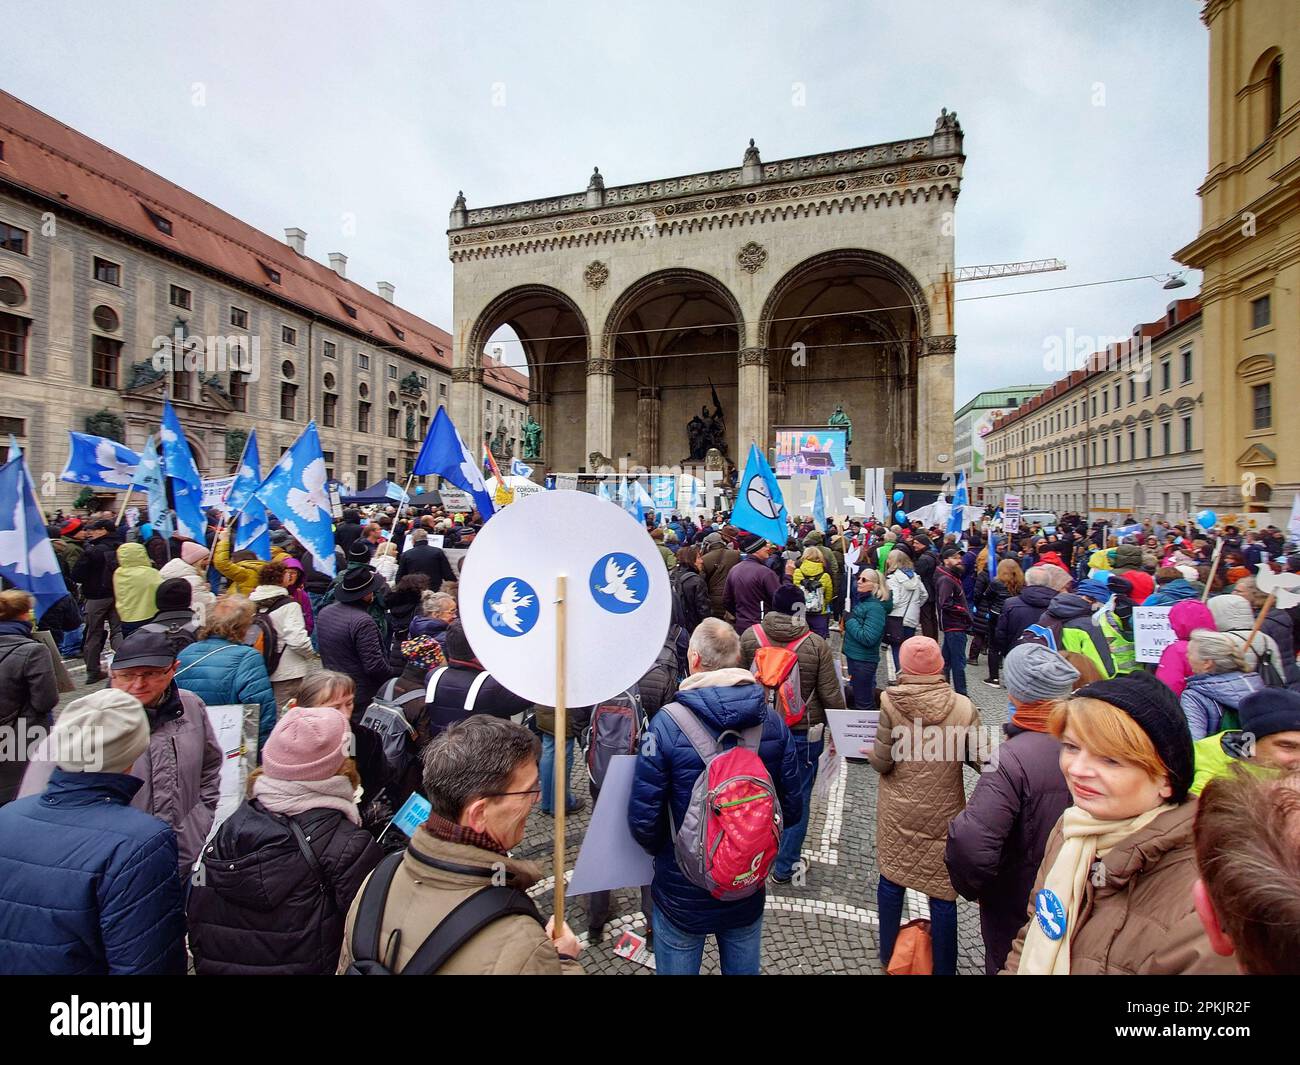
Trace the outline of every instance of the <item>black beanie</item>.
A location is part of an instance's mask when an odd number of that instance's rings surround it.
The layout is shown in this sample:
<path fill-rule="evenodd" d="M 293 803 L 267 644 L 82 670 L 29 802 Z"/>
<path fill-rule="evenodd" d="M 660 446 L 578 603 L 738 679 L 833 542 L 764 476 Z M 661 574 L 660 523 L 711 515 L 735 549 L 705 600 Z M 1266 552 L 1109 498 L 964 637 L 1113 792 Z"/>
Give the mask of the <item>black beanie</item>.
<path fill-rule="evenodd" d="M 1239 703 L 1238 714 L 1241 731 L 1251 733 L 1257 740 L 1280 732 L 1300 731 L 1300 692 L 1284 688 L 1264 688 L 1248 696 Z"/>
<path fill-rule="evenodd" d="M 161 612 L 173 612 L 191 609 L 192 601 L 192 591 L 191 586 L 185 578 L 178 577 L 165 580 L 158 585 L 155 593 L 157 610 Z"/>
<path fill-rule="evenodd" d="M 1148 736 L 1161 760 L 1168 769 L 1173 802 L 1180 804 L 1185 801 L 1194 773 L 1194 748 L 1188 724 L 1179 702 L 1169 687 L 1147 672 L 1137 671 L 1084 686 L 1074 693 L 1075 698 L 1093 698 L 1109 704 L 1128 714 Z"/>

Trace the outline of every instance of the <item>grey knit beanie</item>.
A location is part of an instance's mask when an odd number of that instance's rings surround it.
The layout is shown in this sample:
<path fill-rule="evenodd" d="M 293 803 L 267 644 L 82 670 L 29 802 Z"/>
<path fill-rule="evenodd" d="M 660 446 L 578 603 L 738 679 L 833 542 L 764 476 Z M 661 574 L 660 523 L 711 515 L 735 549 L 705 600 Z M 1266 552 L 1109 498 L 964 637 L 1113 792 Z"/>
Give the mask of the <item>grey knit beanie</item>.
<path fill-rule="evenodd" d="M 1017 645 L 1005 658 L 1002 665 L 1003 678 L 1008 694 L 1022 702 L 1037 702 L 1068 697 L 1080 676 L 1079 672 L 1061 655 L 1040 644 Z"/>

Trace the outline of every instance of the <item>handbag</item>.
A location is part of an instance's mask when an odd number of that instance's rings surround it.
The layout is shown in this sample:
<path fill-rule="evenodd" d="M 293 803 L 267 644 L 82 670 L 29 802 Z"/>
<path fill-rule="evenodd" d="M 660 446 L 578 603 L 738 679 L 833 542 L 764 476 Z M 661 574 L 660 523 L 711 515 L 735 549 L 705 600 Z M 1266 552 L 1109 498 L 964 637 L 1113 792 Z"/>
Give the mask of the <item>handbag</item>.
<path fill-rule="evenodd" d="M 931 921 L 923 919 L 916 919 L 906 923 L 900 930 L 887 969 L 887 975 L 932 975 L 933 971 Z"/>

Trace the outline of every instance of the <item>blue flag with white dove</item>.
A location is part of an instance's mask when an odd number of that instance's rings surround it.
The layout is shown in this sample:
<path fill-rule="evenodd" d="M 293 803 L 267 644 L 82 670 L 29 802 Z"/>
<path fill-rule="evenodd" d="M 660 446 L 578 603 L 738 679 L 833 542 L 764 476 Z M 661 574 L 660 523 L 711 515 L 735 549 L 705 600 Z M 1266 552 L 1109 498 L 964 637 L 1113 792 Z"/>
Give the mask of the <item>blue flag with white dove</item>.
<path fill-rule="evenodd" d="M 69 482 L 115 490 L 129 490 L 137 481 L 136 477 L 141 455 L 112 439 L 70 431 L 70 454 L 60 479 Z"/>
<path fill-rule="evenodd" d="M 174 530 L 173 518 L 167 499 L 162 464 L 158 451 L 156 437 L 150 436 L 141 454 L 137 477 L 140 487 L 146 492 L 149 521 L 164 539 L 170 538 Z"/>
<path fill-rule="evenodd" d="M 180 422 L 169 400 L 165 400 L 160 436 L 162 444 L 163 474 L 171 480 L 173 505 L 176 517 L 176 533 L 200 544 L 205 543 L 206 521 L 200 502 L 202 495 L 201 478 Z"/>
<path fill-rule="evenodd" d="M 815 478 L 816 485 L 813 507 L 813 517 L 815 528 L 825 534 L 827 527 L 827 521 L 823 488 L 823 478 L 819 476 Z"/>
<path fill-rule="evenodd" d="M 38 620 L 50 606 L 69 594 L 56 556 L 51 545 L 31 477 L 21 456 L 0 466 L 0 573 L 10 584 L 31 594 L 36 601 L 35 613 Z"/>
<path fill-rule="evenodd" d="M 964 526 L 965 507 L 969 504 L 967 487 L 964 471 L 959 471 L 946 531 L 953 533 L 962 533 Z"/>
<path fill-rule="evenodd" d="M 441 476 L 455 486 L 471 494 L 483 519 L 489 518 L 496 510 L 486 489 L 482 473 L 474 457 L 470 455 L 445 408 L 440 406 L 431 424 L 413 468 L 414 476 L 436 475 Z"/>
<path fill-rule="evenodd" d="M 784 545 L 787 538 L 787 515 L 782 495 L 775 476 L 756 444 L 751 444 L 743 474 L 738 483 L 736 502 L 731 515 L 731 525 L 759 536 L 774 544 Z"/>
<path fill-rule="evenodd" d="M 316 424 L 312 420 L 292 446 L 284 453 L 255 493 L 257 498 L 312 555 L 316 569 L 332 577 L 336 574 L 335 543 L 330 502 L 326 486 L 326 469 Z"/>
<path fill-rule="evenodd" d="M 647 510 L 653 511 L 655 507 L 654 500 L 639 481 L 634 480 L 625 483 L 623 494 L 623 505 L 625 510 L 639 522 L 644 521 L 644 515 Z"/>
<path fill-rule="evenodd" d="M 511 475 L 527 478 L 531 478 L 533 474 L 533 467 L 527 465 L 518 459 L 512 458 L 510 468 Z"/>
<path fill-rule="evenodd" d="M 271 548 L 266 508 L 254 494 L 262 482 L 260 471 L 260 456 L 255 429 L 247 437 L 234 482 L 227 493 L 226 504 L 232 512 L 238 512 L 232 542 L 233 550 L 252 550 L 260 559 L 270 560 Z"/>

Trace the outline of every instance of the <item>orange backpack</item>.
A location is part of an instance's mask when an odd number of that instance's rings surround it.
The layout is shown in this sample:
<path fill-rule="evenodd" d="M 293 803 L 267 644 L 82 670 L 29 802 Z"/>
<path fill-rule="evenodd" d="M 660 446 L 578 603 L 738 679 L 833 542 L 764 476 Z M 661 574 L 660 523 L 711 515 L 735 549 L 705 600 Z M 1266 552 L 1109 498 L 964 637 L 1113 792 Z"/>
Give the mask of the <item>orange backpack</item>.
<path fill-rule="evenodd" d="M 805 712 L 797 654 L 797 649 L 811 633 L 806 633 L 786 646 L 773 645 L 760 625 L 756 625 L 753 630 L 760 645 L 755 654 L 751 669 L 753 676 L 766 690 L 768 704 L 782 717 L 789 728 L 803 719 Z"/>

